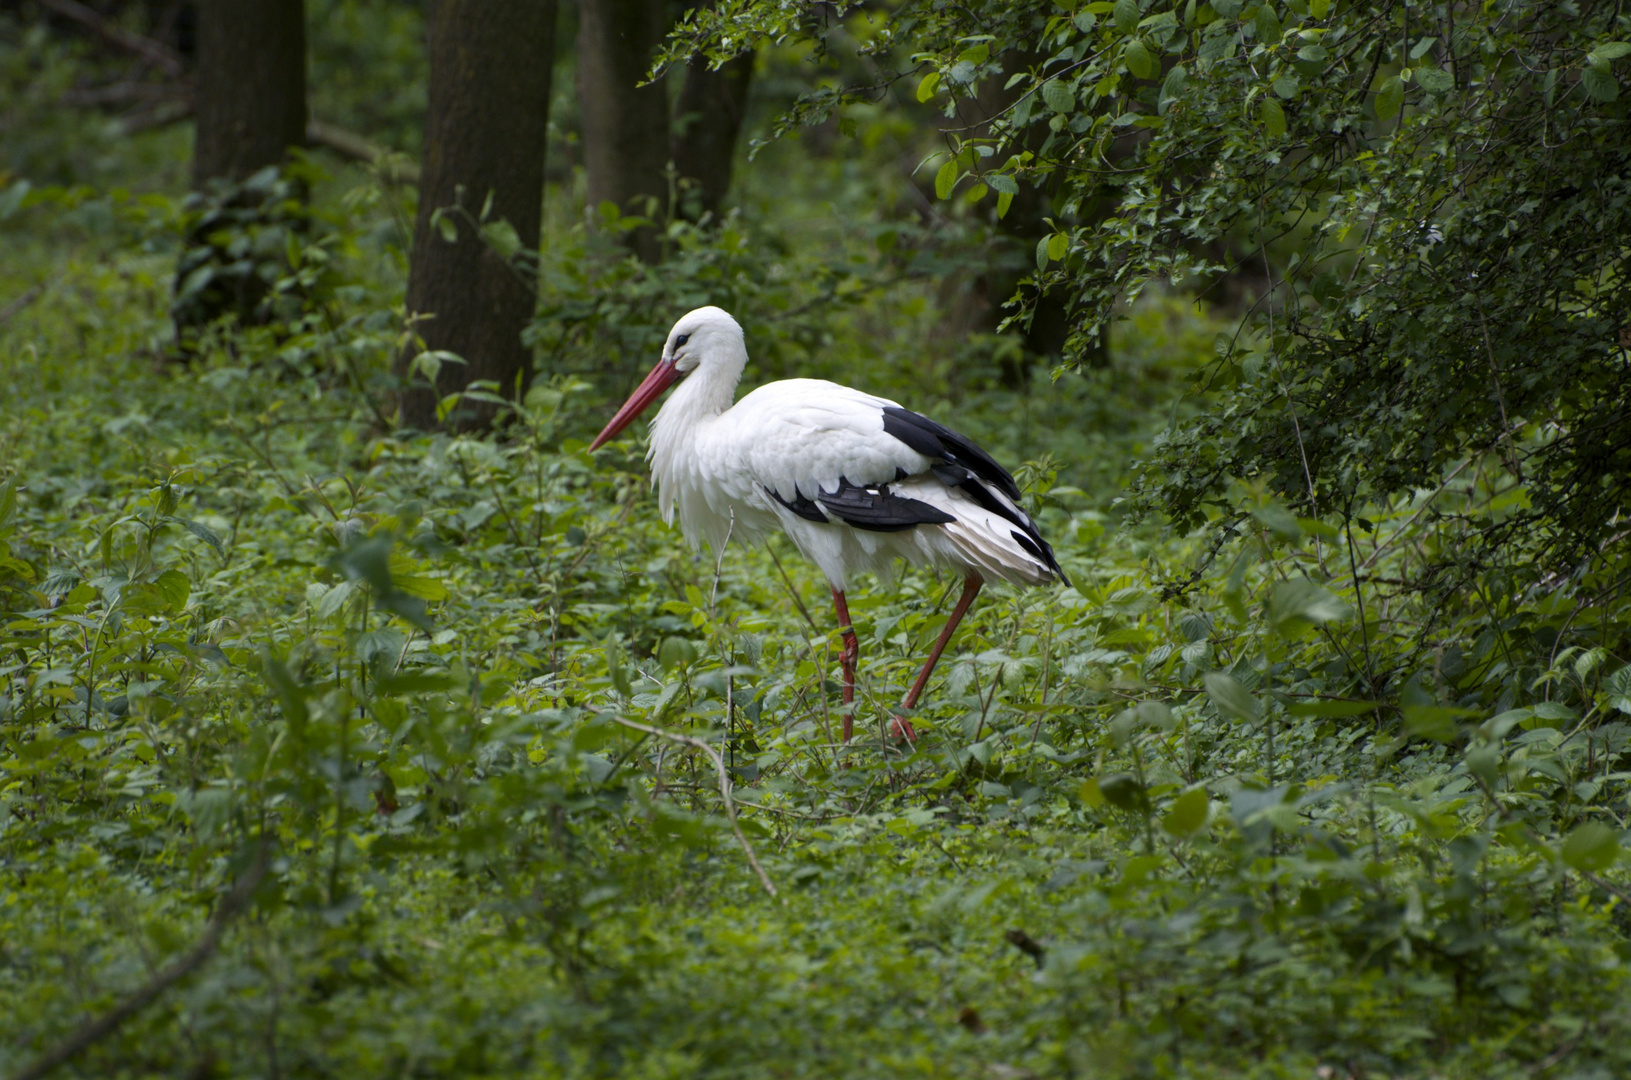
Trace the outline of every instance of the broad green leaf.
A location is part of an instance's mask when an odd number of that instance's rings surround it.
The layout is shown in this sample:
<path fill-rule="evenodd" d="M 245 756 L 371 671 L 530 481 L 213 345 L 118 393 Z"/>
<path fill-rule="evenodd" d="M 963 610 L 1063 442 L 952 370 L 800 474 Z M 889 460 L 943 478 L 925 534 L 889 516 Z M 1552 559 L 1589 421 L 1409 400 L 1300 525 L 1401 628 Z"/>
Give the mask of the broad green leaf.
<path fill-rule="evenodd" d="M 1414 80 L 1425 92 L 1435 95 L 1441 95 L 1450 91 L 1454 88 L 1454 79 L 1452 73 L 1446 69 L 1422 67 L 1415 69 Z"/>
<path fill-rule="evenodd" d="M 1210 797 L 1205 787 L 1196 787 L 1174 800 L 1161 820 L 1162 829 L 1179 838 L 1186 838 L 1195 834 L 1206 824 L 1210 807 Z"/>
<path fill-rule="evenodd" d="M 1279 138 L 1284 136 L 1287 127 L 1286 118 L 1282 107 L 1279 102 L 1270 96 L 1265 96 L 1262 100 L 1260 106 L 1260 116 L 1268 135 L 1272 138 Z"/>
<path fill-rule="evenodd" d="M 1147 79 L 1155 75 L 1158 68 L 1155 58 L 1140 39 L 1134 38 L 1129 43 L 1123 55 L 1124 60 L 1130 73 L 1138 78 Z"/>
<path fill-rule="evenodd" d="M 1098 778 L 1098 787 L 1104 798 L 1111 806 L 1124 810 L 1142 812 L 1148 808 L 1148 794 L 1145 788 L 1131 773 L 1116 773 Z"/>
<path fill-rule="evenodd" d="M 1140 15 L 1138 0 L 1115 0 L 1113 10 L 1113 18 L 1117 31 L 1125 35 L 1130 35 L 1136 31 Z"/>
<path fill-rule="evenodd" d="M 1261 715 L 1261 706 L 1257 699 L 1235 679 L 1226 673 L 1213 672 L 1205 675 L 1204 684 L 1208 696 L 1221 713 L 1240 721 L 1255 722 Z"/>
<path fill-rule="evenodd" d="M 1581 78 L 1586 94 L 1594 100 L 1606 103 L 1616 101 L 1619 95 L 1619 88 L 1616 78 L 1605 66 L 1589 65 L 1583 69 Z"/>
<path fill-rule="evenodd" d="M 1619 41 L 1610 41 L 1602 44 L 1593 49 L 1588 56 L 1588 62 L 1594 65 L 1622 58 L 1631 54 L 1631 43 Z"/>
<path fill-rule="evenodd" d="M 1347 603 L 1325 588 L 1305 577 L 1276 584 L 1272 591 L 1267 610 L 1271 623 L 1283 636 L 1297 633 L 1307 624 L 1320 624 L 1348 619 L 1352 614 L 1352 609 Z"/>
<path fill-rule="evenodd" d="M 614 634 L 607 637 L 604 648 L 606 656 L 609 676 L 614 688 L 625 698 L 631 697 L 633 693 L 632 685 L 623 663 L 623 649 Z"/>
<path fill-rule="evenodd" d="M 1283 35 L 1282 25 L 1275 11 L 1272 3 L 1266 2 L 1259 7 L 1255 20 L 1255 26 L 1260 40 L 1266 45 L 1273 45 L 1278 44 Z"/>
<path fill-rule="evenodd" d="M 1070 237 L 1064 233 L 1054 233 L 1047 240 L 1047 253 L 1049 258 L 1054 261 L 1058 261 L 1064 258 L 1070 249 Z"/>
<path fill-rule="evenodd" d="M 930 71 L 920 81 L 916 91 L 916 100 L 921 103 L 926 103 L 932 99 L 941 80 L 941 74 L 937 71 Z"/>
<path fill-rule="evenodd" d="M 1456 720 L 1477 716 L 1476 711 L 1462 708 L 1433 705 L 1406 705 L 1402 707 L 1405 730 L 1412 736 L 1443 743 L 1454 742 L 1457 732 Z"/>
<path fill-rule="evenodd" d="M 1018 191 L 1018 183 L 1011 175 L 1003 173 L 989 173 L 981 178 L 994 190 L 1001 194 L 1015 195 Z"/>
<path fill-rule="evenodd" d="M 1560 853 L 1564 862 L 1572 868 L 1581 872 L 1594 873 L 1607 869 L 1617 860 L 1620 850 L 1619 831 L 1601 822 L 1592 821 L 1580 824 L 1570 831 L 1562 844 Z"/>
<path fill-rule="evenodd" d="M 1043 100 L 1052 111 L 1059 114 L 1067 114 L 1073 111 L 1076 104 L 1074 92 L 1070 83 L 1062 78 L 1053 78 L 1044 83 L 1042 89 Z"/>
<path fill-rule="evenodd" d="M 164 615 L 178 613 L 184 608 L 190 595 L 191 585 L 186 575 L 175 569 L 168 569 L 151 582 L 127 586 L 122 596 L 122 606 L 133 615 Z"/>
<path fill-rule="evenodd" d="M 959 167 L 955 158 L 946 161 L 937 172 L 935 182 L 935 190 L 937 198 L 944 200 L 949 198 L 959 178 Z"/>
<path fill-rule="evenodd" d="M 679 636 L 669 636 L 662 641 L 658 651 L 658 661 L 666 672 L 679 667 L 688 667 L 695 663 L 698 655 L 694 644 L 687 638 Z"/>
<path fill-rule="evenodd" d="M 1404 84 L 1397 75 L 1387 77 L 1380 82 L 1375 92 L 1374 109 L 1378 119 L 1384 121 L 1391 120 L 1399 114 L 1404 98 Z"/>
<path fill-rule="evenodd" d="M 1173 67 L 1163 81 L 1161 92 L 1163 104 L 1168 101 L 1181 98 L 1187 85 L 1188 77 L 1188 71 L 1184 64 L 1178 64 Z"/>
<path fill-rule="evenodd" d="M 308 713 L 306 705 L 307 691 L 296 679 L 284 660 L 268 650 L 263 654 L 262 673 L 267 683 L 272 690 L 286 719 L 297 729 L 304 726 L 308 719 Z"/>

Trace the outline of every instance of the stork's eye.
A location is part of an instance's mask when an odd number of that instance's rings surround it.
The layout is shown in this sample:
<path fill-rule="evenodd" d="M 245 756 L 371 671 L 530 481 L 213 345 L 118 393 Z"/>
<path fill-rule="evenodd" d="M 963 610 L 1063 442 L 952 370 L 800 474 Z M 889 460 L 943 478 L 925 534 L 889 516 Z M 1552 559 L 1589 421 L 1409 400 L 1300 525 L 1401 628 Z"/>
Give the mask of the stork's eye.
<path fill-rule="evenodd" d="M 675 340 L 675 348 L 683 347 L 688 342 L 689 336 L 688 334 L 682 334 Z"/>

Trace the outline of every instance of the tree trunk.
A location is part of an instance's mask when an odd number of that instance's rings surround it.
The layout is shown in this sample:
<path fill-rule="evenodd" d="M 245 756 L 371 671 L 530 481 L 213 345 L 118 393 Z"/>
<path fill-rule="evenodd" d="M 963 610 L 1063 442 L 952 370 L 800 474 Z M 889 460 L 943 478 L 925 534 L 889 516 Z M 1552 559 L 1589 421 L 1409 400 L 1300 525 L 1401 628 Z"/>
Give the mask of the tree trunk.
<path fill-rule="evenodd" d="M 670 150 L 668 101 L 662 83 L 641 86 L 668 26 L 665 0 L 579 0 L 578 66 L 588 197 L 591 211 L 605 201 L 616 205 L 623 212 L 658 218 L 666 214 L 669 194 L 666 172 Z M 645 227 L 628 235 L 629 243 L 642 260 L 652 262 L 661 257 L 657 230 Z"/>
<path fill-rule="evenodd" d="M 303 0 L 200 0 L 197 22 L 196 132 L 194 156 L 194 187 L 201 188 L 212 179 L 240 180 L 267 166 L 281 163 L 290 147 L 304 145 L 307 122 L 305 37 Z"/>
<path fill-rule="evenodd" d="M 706 215 L 716 218 L 730 185 L 735 148 L 744 119 L 755 58 L 750 52 L 725 64 L 718 70 L 710 71 L 703 60 L 694 61 L 689 68 L 678 102 L 673 158 L 683 188 L 678 201 L 681 215 L 696 222 Z"/>
<path fill-rule="evenodd" d="M 531 357 L 520 336 L 535 310 L 536 287 L 480 236 L 477 224 L 490 197 L 486 221 L 507 220 L 525 252 L 539 247 L 549 99 L 557 0 L 514 0 L 500 5 L 481 0 L 433 0 L 429 11 L 430 65 L 429 102 L 407 304 L 427 349 L 457 353 L 466 363 L 441 365 L 433 386 L 423 373 L 412 372 L 400 406 L 402 423 L 422 429 L 437 426 L 437 401 L 476 380 L 490 380 L 509 395 L 530 376 Z M 490 423 L 496 410 L 490 405 L 469 401 L 446 420 L 464 430 Z M 457 238 L 449 243 L 431 220 L 438 210 L 457 228 Z M 418 349 L 410 347 L 401 357 L 405 369 Z"/>

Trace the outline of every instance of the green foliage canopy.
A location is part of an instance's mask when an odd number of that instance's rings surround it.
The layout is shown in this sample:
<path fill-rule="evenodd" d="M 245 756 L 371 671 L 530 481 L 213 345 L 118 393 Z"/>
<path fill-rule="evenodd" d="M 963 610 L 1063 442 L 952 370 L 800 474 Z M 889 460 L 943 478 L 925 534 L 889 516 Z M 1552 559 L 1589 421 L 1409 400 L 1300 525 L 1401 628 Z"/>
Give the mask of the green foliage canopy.
<path fill-rule="evenodd" d="M 1205 385 L 1219 394 L 1205 416 L 1173 427 L 1141 486 L 1146 501 L 1188 526 L 1217 511 L 1232 480 L 1261 482 L 1308 513 L 1352 516 L 1368 501 L 1438 484 L 1461 463 L 1493 457 L 1522 493 L 1509 514 L 1486 523 L 1486 539 L 1526 531 L 1533 550 L 1557 560 L 1579 555 L 1608 531 L 1631 493 L 1631 301 L 1624 266 L 1631 225 L 1631 128 L 1618 85 L 1631 47 L 1631 14 L 1608 0 L 1387 3 L 1332 0 L 1116 0 L 910 4 L 892 10 L 865 48 L 916 81 L 916 98 L 944 105 L 946 148 L 934 184 L 939 197 L 995 195 L 1000 216 L 1024 187 L 1051 199 L 1051 232 L 1036 244 L 1036 268 L 1017 300 L 1022 308 L 1047 291 L 1069 297 L 1076 319 L 1071 345 L 1079 353 L 1151 282 L 1211 291 L 1225 275 L 1249 275 L 1260 295 L 1232 334 L 1222 337 Z M 759 40 L 803 36 L 825 42 L 830 23 L 799 23 L 783 4 L 746 0 L 695 14 L 672 52 L 703 50 L 716 57 Z M 868 90 L 852 86 L 810 96 L 801 118 L 842 108 Z"/>

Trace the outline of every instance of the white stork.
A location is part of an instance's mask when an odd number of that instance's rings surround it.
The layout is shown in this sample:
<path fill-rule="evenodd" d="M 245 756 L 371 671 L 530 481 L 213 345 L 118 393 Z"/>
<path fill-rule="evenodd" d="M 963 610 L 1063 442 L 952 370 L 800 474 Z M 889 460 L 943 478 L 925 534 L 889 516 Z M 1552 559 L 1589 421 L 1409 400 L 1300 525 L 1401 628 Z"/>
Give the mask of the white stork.
<path fill-rule="evenodd" d="M 683 535 L 695 547 L 705 538 L 717 552 L 731 539 L 757 543 L 779 528 L 823 571 L 831 587 L 842 638 L 843 703 L 852 705 L 859 649 L 843 592 L 851 571 L 888 571 L 894 560 L 950 568 L 964 577 L 962 594 L 903 704 L 913 709 L 950 637 L 987 579 L 1029 586 L 1067 580 L 1051 548 L 1018 503 L 1020 493 L 1011 475 L 969 439 L 886 399 L 826 381 L 796 378 L 767 384 L 732 403 L 748 357 L 741 327 L 729 313 L 710 305 L 688 312 L 672 327 L 659 362 L 590 445 L 593 452 L 617 435 L 671 386 L 680 384 L 651 423 L 650 461 L 663 519 L 671 525 L 677 508 Z M 916 734 L 905 717 L 895 717 L 891 731 L 912 740 Z M 852 709 L 846 708 L 842 724 L 845 742 L 852 735 Z"/>

